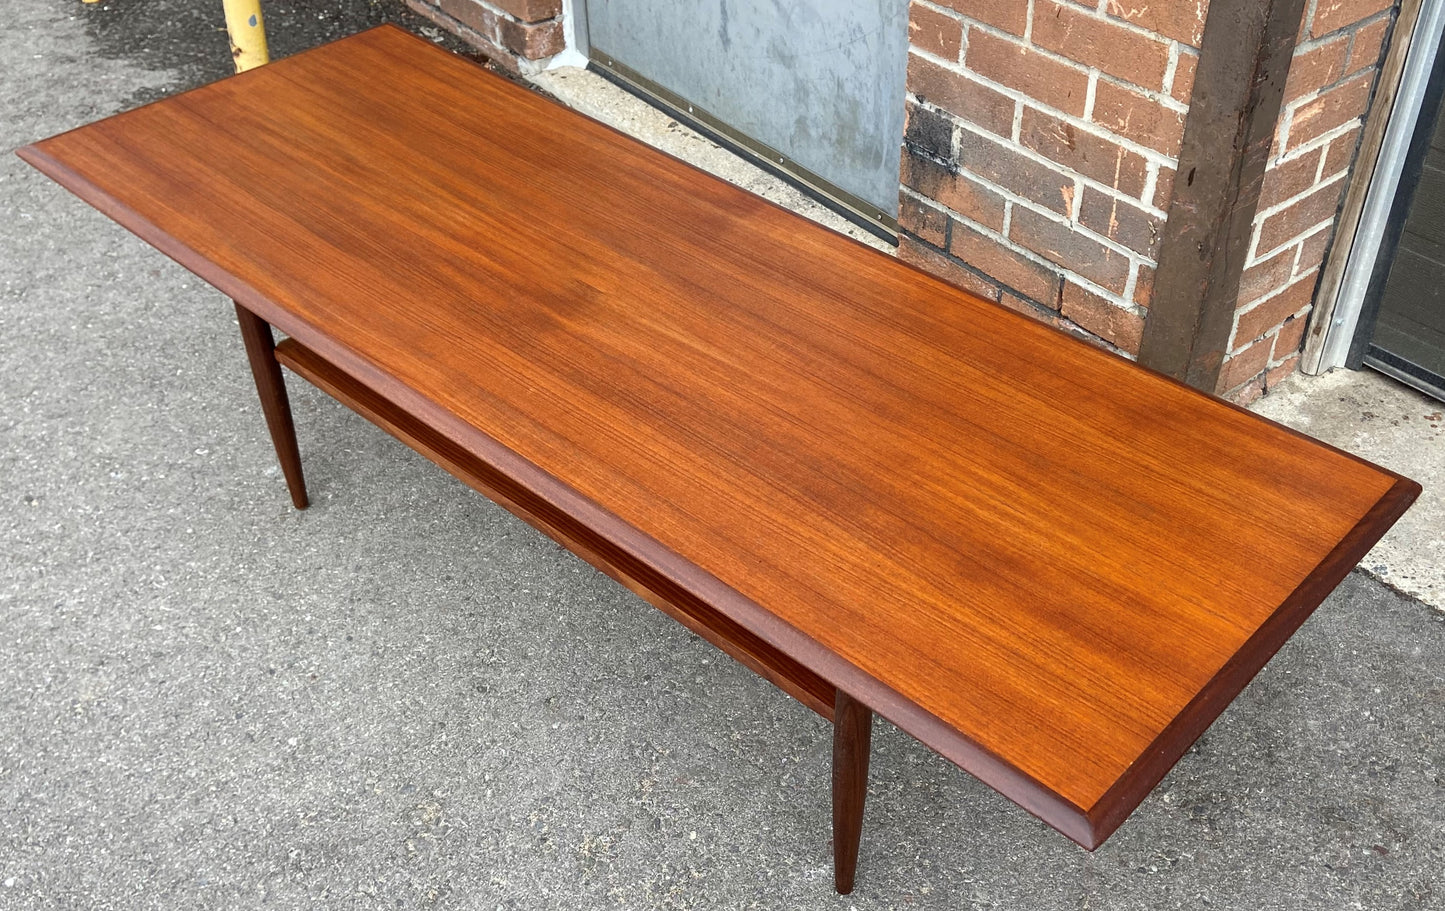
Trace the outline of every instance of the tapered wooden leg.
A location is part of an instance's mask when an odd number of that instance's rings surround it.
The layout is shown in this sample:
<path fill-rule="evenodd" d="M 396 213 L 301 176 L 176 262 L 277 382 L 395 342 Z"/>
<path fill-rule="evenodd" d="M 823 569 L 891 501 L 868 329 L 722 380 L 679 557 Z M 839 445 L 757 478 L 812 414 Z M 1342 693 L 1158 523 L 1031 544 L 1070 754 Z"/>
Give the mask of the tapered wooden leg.
<path fill-rule="evenodd" d="M 839 689 L 835 699 L 833 757 L 833 824 L 836 890 L 840 894 L 849 894 L 853 890 L 865 802 L 871 741 L 872 711 Z"/>
<path fill-rule="evenodd" d="M 305 509 L 309 503 L 305 487 L 296 435 L 282 372 L 274 353 L 275 344 L 270 325 L 238 303 L 234 303 L 242 336 L 269 431 L 294 504 L 297 509 Z"/>

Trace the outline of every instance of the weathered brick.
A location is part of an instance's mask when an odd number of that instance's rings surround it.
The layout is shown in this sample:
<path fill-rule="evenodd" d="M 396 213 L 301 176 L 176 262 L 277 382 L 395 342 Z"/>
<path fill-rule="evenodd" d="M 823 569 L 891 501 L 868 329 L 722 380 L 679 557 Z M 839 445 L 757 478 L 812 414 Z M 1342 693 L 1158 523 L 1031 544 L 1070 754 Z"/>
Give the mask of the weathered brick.
<path fill-rule="evenodd" d="M 1170 89 L 1171 98 L 1186 104 L 1191 100 L 1198 59 L 1197 54 L 1181 49 L 1173 80 Z"/>
<path fill-rule="evenodd" d="M 905 107 L 904 145 L 912 152 L 940 160 L 950 160 L 954 159 L 953 136 L 955 120 L 950 116 L 907 100 Z"/>
<path fill-rule="evenodd" d="M 981 234 L 968 226 L 956 221 L 951 225 L 950 240 L 950 253 L 986 276 L 1044 305 L 1057 309 L 1060 278 L 1058 273 L 1007 248 L 994 239 Z"/>
<path fill-rule="evenodd" d="M 1308 308 L 1311 304 L 1318 275 L 1312 272 L 1309 276 L 1297 280 L 1283 291 L 1239 314 L 1231 347 L 1236 349 L 1268 334 L 1291 317 Z"/>
<path fill-rule="evenodd" d="M 900 239 L 898 258 L 983 299 L 996 302 L 999 294 L 998 287 L 955 260 L 907 235 L 903 235 Z"/>
<path fill-rule="evenodd" d="M 940 5 L 946 6 L 970 18 L 1018 36 L 1023 36 L 1027 21 L 1028 0 L 940 0 Z"/>
<path fill-rule="evenodd" d="M 970 123 L 1004 136 L 1011 135 L 1015 109 L 1013 100 L 973 79 L 942 67 L 916 54 L 910 54 L 908 59 L 907 78 L 907 90 L 918 98 L 945 110 Z"/>
<path fill-rule="evenodd" d="M 1030 317 L 1038 321 L 1051 325 L 1057 325 L 1057 312 L 1006 290 L 1001 293 L 998 303 L 1006 308 Z"/>
<path fill-rule="evenodd" d="M 532 24 L 520 23 L 505 17 L 499 17 L 498 26 L 498 35 L 502 45 L 525 59 L 534 60 L 550 56 L 560 52 L 565 46 L 565 38 L 561 22 L 557 20 L 550 20 L 540 23 Z"/>
<path fill-rule="evenodd" d="M 1237 302 L 1238 308 L 1242 308 L 1283 287 L 1292 277 L 1296 252 L 1295 247 L 1288 247 L 1260 263 L 1245 269 L 1241 277 Z"/>
<path fill-rule="evenodd" d="M 444 13 L 450 16 L 492 42 L 499 43 L 498 32 L 498 25 L 501 18 L 494 12 L 471 0 L 436 0 L 436 6 Z"/>
<path fill-rule="evenodd" d="M 1265 393 L 1264 376 L 1255 377 L 1247 383 L 1236 389 L 1226 393 L 1218 393 L 1223 397 L 1242 407 L 1248 407 L 1260 398 Z"/>
<path fill-rule="evenodd" d="M 1158 209 L 1167 212 L 1172 201 L 1175 176 L 1175 170 L 1169 166 L 1160 165 L 1157 176 L 1151 204 Z"/>
<path fill-rule="evenodd" d="M 1314 15 L 1311 32 L 1312 36 L 1322 36 L 1341 28 L 1351 25 L 1389 8 L 1392 4 L 1392 0 L 1318 0 Z"/>
<path fill-rule="evenodd" d="M 1362 115 L 1366 111 L 1374 71 L 1366 71 L 1322 93 L 1319 97 L 1296 108 L 1290 123 L 1287 148 L 1296 148 Z"/>
<path fill-rule="evenodd" d="M 1074 179 L 1057 170 L 1028 158 L 1014 148 L 965 129 L 958 133 L 958 161 L 963 168 L 1016 194 L 1062 214 L 1072 214 Z"/>
<path fill-rule="evenodd" d="M 1075 283 L 1066 280 L 1063 288 L 1061 313 L 1080 326 L 1130 354 L 1137 354 L 1141 343 L 1144 321 L 1142 317 Z"/>
<path fill-rule="evenodd" d="M 1121 26 L 1115 21 L 1089 13 L 1077 6 L 1045 0 L 1036 0 L 1031 38 L 1034 44 L 1129 82 L 1156 90 L 1162 89 L 1169 58 L 1169 45 Z"/>
<path fill-rule="evenodd" d="M 1156 257 L 1163 228 L 1163 219 L 1117 197 L 1085 187 L 1079 209 L 1078 223 L 1096 233 L 1152 259 Z"/>
<path fill-rule="evenodd" d="M 558 17 L 562 14 L 562 0 L 488 0 L 491 4 L 524 23 L 534 23 Z"/>
<path fill-rule="evenodd" d="M 1125 87 L 1100 79 L 1097 84 L 1092 118 L 1094 122 L 1115 133 L 1170 156 L 1177 157 L 1183 132 L 1184 117 L 1181 113 L 1165 107 L 1160 102 Z"/>
<path fill-rule="evenodd" d="M 947 228 L 949 219 L 944 211 L 926 203 L 909 193 L 900 192 L 898 221 L 901 230 L 914 235 L 926 242 L 941 249 L 946 247 Z"/>
<path fill-rule="evenodd" d="M 1298 262 L 1296 268 L 1301 272 L 1305 272 L 1322 264 L 1330 248 L 1334 233 L 1334 225 L 1330 224 L 1305 238 L 1301 243 L 1301 248 Z"/>
<path fill-rule="evenodd" d="M 1153 301 L 1155 268 L 1149 264 L 1141 263 L 1136 268 L 1136 275 L 1133 293 L 1133 302 L 1141 308 L 1148 309 Z"/>
<path fill-rule="evenodd" d="M 904 154 L 902 165 L 902 181 L 904 185 L 952 210 L 996 231 L 1002 231 L 1005 208 L 1003 197 L 964 174 L 949 170 L 935 162 L 910 154 Z"/>
<path fill-rule="evenodd" d="M 1294 373 L 1297 369 L 1300 359 L 1299 354 L 1289 356 L 1283 363 L 1269 369 L 1265 377 L 1264 384 L 1265 391 L 1274 387 Z"/>
<path fill-rule="evenodd" d="M 1128 257 L 1078 231 L 1017 204 L 1013 209 L 1009 237 L 1018 245 L 1033 251 L 1111 292 L 1122 294 L 1126 286 L 1131 265 Z"/>
<path fill-rule="evenodd" d="M 1271 360 L 1277 362 L 1298 353 L 1302 345 L 1305 332 L 1309 323 L 1308 315 L 1303 315 L 1286 321 L 1276 334 L 1272 350 Z"/>
<path fill-rule="evenodd" d="M 1059 110 L 1078 116 L 1083 115 L 1088 85 L 1088 76 L 1085 70 L 1046 57 L 1022 43 L 1001 38 L 978 29 L 970 31 L 965 61 L 968 68 L 988 79 L 1021 92 Z"/>
<path fill-rule="evenodd" d="M 1216 388 L 1222 392 L 1233 390 L 1257 377 L 1265 371 L 1269 361 L 1273 343 L 1273 339 L 1264 339 L 1230 356 L 1225 360 L 1219 376 Z"/>
<path fill-rule="evenodd" d="M 1259 234 L 1256 250 L 1261 254 L 1267 254 L 1294 238 L 1321 224 L 1333 221 L 1345 183 L 1344 179 L 1339 179 L 1322 186 L 1289 206 L 1266 218 L 1258 229 Z"/>
<path fill-rule="evenodd" d="M 1347 171 L 1353 163 L 1355 156 L 1360 135 L 1360 130 L 1356 129 L 1339 136 L 1330 141 L 1325 157 L 1324 168 L 1321 174 L 1322 178 L 1326 179 Z"/>
<path fill-rule="evenodd" d="M 1385 16 L 1355 31 L 1346 69 L 1347 74 L 1353 74 L 1366 68 L 1378 65 L 1381 60 L 1384 41 L 1390 25 L 1390 17 Z"/>
<path fill-rule="evenodd" d="M 1345 72 L 1346 58 L 1350 43 L 1348 34 L 1341 34 L 1305 51 L 1297 51 L 1292 59 L 1283 97 L 1284 104 L 1337 82 Z"/>
<path fill-rule="evenodd" d="M 1207 4 L 1200 2 L 1193 3 L 1176 0 L 1163 0 L 1159 2 L 1140 2 L 1136 0 L 1110 0 L 1105 8 L 1108 14 L 1197 48 L 1201 40 Z"/>
<path fill-rule="evenodd" d="M 915 2 L 909 5 L 909 40 L 911 45 L 929 53 L 956 62 L 961 54 L 963 31 L 959 20 Z"/>
<path fill-rule="evenodd" d="M 1141 196 L 1147 177 L 1147 160 L 1142 156 L 1123 148 L 1118 142 L 1080 128 L 1071 123 L 1025 105 L 1021 121 L 1020 140 L 1021 144 L 1085 176 L 1135 197 Z"/>
<path fill-rule="evenodd" d="M 1260 210 L 1272 207 L 1304 192 L 1313 186 L 1323 150 L 1315 149 L 1273 165 L 1264 173 L 1258 206 Z"/>

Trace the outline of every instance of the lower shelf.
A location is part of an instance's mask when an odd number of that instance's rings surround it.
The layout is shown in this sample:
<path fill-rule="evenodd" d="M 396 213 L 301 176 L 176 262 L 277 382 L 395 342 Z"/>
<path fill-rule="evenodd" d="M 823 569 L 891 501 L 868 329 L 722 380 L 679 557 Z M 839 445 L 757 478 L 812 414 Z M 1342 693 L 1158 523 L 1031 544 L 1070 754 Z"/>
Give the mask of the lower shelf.
<path fill-rule="evenodd" d="M 278 343 L 274 352 L 280 363 L 388 432 L 493 501 L 534 526 L 816 712 L 831 720 L 834 708 L 835 688 L 827 681 L 696 597 L 656 572 L 462 448 L 292 338 Z"/>

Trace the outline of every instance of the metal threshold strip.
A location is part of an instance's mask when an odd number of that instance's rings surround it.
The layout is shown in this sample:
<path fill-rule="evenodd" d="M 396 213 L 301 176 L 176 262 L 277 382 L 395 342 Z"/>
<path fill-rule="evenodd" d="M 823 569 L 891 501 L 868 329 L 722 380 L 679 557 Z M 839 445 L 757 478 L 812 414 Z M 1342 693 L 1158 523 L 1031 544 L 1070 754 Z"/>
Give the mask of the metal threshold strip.
<path fill-rule="evenodd" d="M 605 51 L 594 46 L 589 68 L 725 148 L 789 183 L 820 203 L 880 238 L 894 244 L 898 243 L 898 224 L 896 216 L 842 189 L 775 149 L 741 133 L 712 114 L 635 71 Z"/>
<path fill-rule="evenodd" d="M 1412 361 L 1371 344 L 1368 349 L 1363 361 L 1364 365 L 1394 378 L 1434 398 L 1445 401 L 1445 377 Z"/>

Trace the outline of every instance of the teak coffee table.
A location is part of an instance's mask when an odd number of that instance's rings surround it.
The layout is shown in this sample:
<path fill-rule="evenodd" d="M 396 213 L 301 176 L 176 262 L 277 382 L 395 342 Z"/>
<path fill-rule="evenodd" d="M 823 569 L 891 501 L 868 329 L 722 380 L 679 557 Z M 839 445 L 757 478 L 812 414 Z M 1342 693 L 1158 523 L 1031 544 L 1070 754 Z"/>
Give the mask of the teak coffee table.
<path fill-rule="evenodd" d="M 998 307 L 727 184 L 388 26 L 79 129 L 20 150 L 27 161 L 234 299 L 270 428 L 297 506 L 307 502 L 279 362 L 335 396 L 612 576 L 835 724 L 834 819 L 837 887 L 853 887 L 873 715 L 875 711 L 1088 849 L 1101 844 L 1419 493 L 1417 484 Z M 273 349 L 272 325 L 289 337 Z"/>

